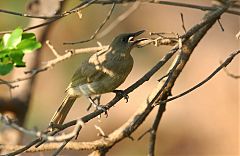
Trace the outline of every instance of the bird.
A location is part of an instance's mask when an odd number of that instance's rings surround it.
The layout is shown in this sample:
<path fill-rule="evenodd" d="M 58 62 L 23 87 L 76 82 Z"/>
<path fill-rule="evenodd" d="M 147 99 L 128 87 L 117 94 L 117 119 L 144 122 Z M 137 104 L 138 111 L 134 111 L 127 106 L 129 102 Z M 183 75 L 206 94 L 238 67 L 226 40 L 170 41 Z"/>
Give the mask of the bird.
<path fill-rule="evenodd" d="M 146 30 L 136 31 L 138 32 L 120 34 L 115 37 L 107 49 L 95 53 L 86 60 L 82 62 L 78 69 L 74 73 L 70 82 L 66 90 L 66 95 L 57 111 L 56 111 L 51 120 L 49 125 L 62 125 L 65 119 L 76 99 L 82 96 L 85 96 L 89 98 L 93 95 L 100 95 L 106 93 L 117 91 L 116 88 L 120 86 L 125 80 L 131 71 L 133 67 L 134 62 L 130 52 L 142 39 L 135 40 L 135 38 L 144 32 Z"/>

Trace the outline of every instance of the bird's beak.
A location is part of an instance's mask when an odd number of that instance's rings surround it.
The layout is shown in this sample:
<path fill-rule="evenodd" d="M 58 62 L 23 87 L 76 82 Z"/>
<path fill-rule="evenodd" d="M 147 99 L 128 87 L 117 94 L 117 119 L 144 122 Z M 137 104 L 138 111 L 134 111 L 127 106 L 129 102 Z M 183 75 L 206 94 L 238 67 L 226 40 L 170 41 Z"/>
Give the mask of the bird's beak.
<path fill-rule="evenodd" d="M 131 34 L 132 37 L 136 37 L 143 33 L 144 32 L 146 31 L 144 30 L 142 30 Z"/>
<path fill-rule="evenodd" d="M 130 38 L 129 38 L 132 43 L 132 45 L 136 45 L 137 44 L 141 41 L 143 41 L 141 39 L 135 40 L 135 36 L 136 37 L 145 32 L 145 30 L 143 30 L 133 33 L 130 34 Z"/>

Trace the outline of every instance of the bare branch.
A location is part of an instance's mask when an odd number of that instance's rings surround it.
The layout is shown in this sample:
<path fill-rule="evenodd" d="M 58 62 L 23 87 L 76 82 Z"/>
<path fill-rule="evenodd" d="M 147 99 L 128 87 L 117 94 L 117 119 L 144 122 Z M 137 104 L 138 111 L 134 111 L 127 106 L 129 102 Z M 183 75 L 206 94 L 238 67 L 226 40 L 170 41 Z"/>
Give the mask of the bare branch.
<path fill-rule="evenodd" d="M 217 20 L 217 21 L 221 29 L 221 31 L 224 31 L 224 28 L 222 24 L 221 23 L 220 19 Z"/>
<path fill-rule="evenodd" d="M 104 20 L 93 34 L 89 39 L 81 41 L 73 42 L 66 42 L 62 44 L 76 44 L 88 42 L 94 39 L 98 33 L 110 18 L 112 14 L 115 7 L 116 3 L 113 3 L 113 4 L 109 12 L 108 13 L 108 14 Z"/>
<path fill-rule="evenodd" d="M 103 137 L 107 137 L 101 127 L 100 127 L 96 125 L 93 126 L 99 131 L 98 135 Z"/>
<path fill-rule="evenodd" d="M 125 3 L 129 3 L 138 1 L 143 2 L 147 2 L 151 3 L 167 5 L 181 7 L 187 8 L 196 9 L 204 11 L 213 11 L 217 9 L 215 8 L 219 6 L 210 7 L 212 6 L 207 6 L 191 4 L 179 2 L 166 1 L 158 0 L 153 0 L 155 1 L 149 0 L 120 0 L 116 1 L 113 1 L 118 4 Z M 114 2 L 111 0 L 98 0 L 95 2 L 93 3 L 99 4 L 103 4 L 103 5 L 107 4 L 111 4 Z M 239 15 L 238 16 L 240 15 L 240 11 L 232 10 L 226 10 L 226 14 L 227 13 L 235 15 Z"/>
<path fill-rule="evenodd" d="M 183 13 L 180 13 L 181 17 L 182 27 L 185 33 L 186 33 L 186 28 L 185 27 L 184 20 Z"/>
<path fill-rule="evenodd" d="M 170 71 L 167 80 L 163 83 L 162 80 L 148 98 L 130 118 L 127 122 L 110 134 L 107 139 L 103 138 L 92 142 L 69 142 L 66 139 L 59 149 L 59 143 L 54 143 L 44 144 L 38 148 L 32 148 L 27 151 L 43 151 L 48 150 L 57 149 L 56 153 L 58 154 L 62 149 L 87 150 L 95 150 L 94 153 L 105 153 L 113 146 L 123 139 L 128 137 L 143 123 L 145 119 L 153 109 L 155 107 L 154 103 L 160 103 L 159 110 L 153 125 L 154 131 L 155 136 L 159 124 L 166 107 L 166 102 L 164 102 L 169 96 L 176 80 L 181 73 L 181 72 L 188 61 L 194 49 L 206 33 L 211 27 L 219 18 L 226 10 L 229 6 L 227 3 L 226 6 L 218 7 L 213 11 L 205 16 L 202 23 L 198 24 L 188 31 L 186 34 L 182 35 L 183 39 L 182 47 L 180 44 L 174 46 L 172 50 L 162 58 L 160 62 L 156 65 L 147 73 L 135 83 L 126 89 L 124 93 L 128 94 L 145 82 L 149 80 L 152 76 L 154 74 L 173 56 L 179 48 L 182 48 L 178 60 Z M 98 110 L 81 118 L 82 123 L 85 123 L 94 118 L 105 111 L 101 110 Z M 119 94 L 114 97 L 114 99 L 107 104 L 105 108 L 109 109 L 117 103 L 123 97 Z M 60 131 L 66 128 L 77 124 L 79 120 L 75 120 L 65 124 L 61 127 Z M 152 139 L 153 147 L 155 143 L 155 138 Z M 51 136 L 56 140 L 57 136 Z M 72 137 L 64 137 L 70 140 Z M 150 152 L 154 155 L 154 149 Z M 151 136 L 155 137 L 154 136 L 151 132 Z M 5 148 L 12 148 L 9 146 Z M 0 148 L 4 148 L 5 146 L 0 147 Z M 74 53 L 74 51 L 71 52 Z"/>
<path fill-rule="evenodd" d="M 57 51 L 55 50 L 53 46 L 50 45 L 50 43 L 47 43 L 49 47 L 56 57 L 56 58 L 45 63 L 40 68 L 31 70 L 29 71 L 25 71 L 25 73 L 26 75 L 16 79 L 8 81 L 4 80 L 2 80 L 0 81 L 0 85 L 3 84 L 11 84 L 16 83 L 30 79 L 37 75 L 37 74 L 41 72 L 46 71 L 52 68 L 57 64 L 61 62 L 70 58 L 75 55 L 85 53 L 95 53 L 102 50 L 105 50 L 109 47 L 107 46 L 103 46 L 87 48 L 78 49 L 74 49 L 66 50 L 67 53 L 63 55 L 59 55 Z M 141 41 L 138 45 L 138 47 L 142 47 L 152 43 L 159 43 L 155 46 L 164 45 L 172 45 L 176 43 L 174 40 L 166 39 L 159 37 L 161 38 L 152 39 L 148 39 Z"/>
<path fill-rule="evenodd" d="M 11 84 L 7 81 L 0 78 L 0 85 L 3 84 L 7 85 L 10 89 L 15 89 L 13 88 L 18 87 L 18 85 L 13 85 Z"/>
<path fill-rule="evenodd" d="M 141 140 L 144 136 L 152 131 L 151 127 L 150 129 L 149 129 L 143 133 L 143 134 L 139 136 L 137 140 Z"/>
<path fill-rule="evenodd" d="M 77 120 L 76 124 L 72 132 L 68 133 L 69 134 L 64 134 L 57 136 L 50 136 L 46 134 L 47 130 L 46 132 L 42 132 L 33 130 L 28 130 L 20 126 L 13 121 L 7 117 L 1 114 L 0 113 L 0 118 L 1 122 L 2 122 L 6 125 L 15 129 L 25 134 L 32 136 L 41 138 L 47 141 L 53 142 L 53 141 L 57 142 L 61 142 L 70 139 L 70 140 L 77 135 L 81 128 L 83 127 L 84 123 L 81 119 Z"/>
<path fill-rule="evenodd" d="M 53 156 L 57 156 L 64 148 L 67 144 L 68 142 L 69 144 L 69 140 L 70 141 L 75 137 L 71 137 L 73 138 L 70 138 L 66 140 L 64 140 L 64 141 L 60 147 L 51 155 Z"/>
<path fill-rule="evenodd" d="M 56 58 L 60 57 L 60 56 L 53 46 L 54 45 L 51 45 L 49 40 L 47 40 L 46 43 L 49 48 L 56 57 Z"/>
<path fill-rule="evenodd" d="M 58 17 L 64 16 L 64 14 L 55 15 L 51 16 L 39 16 L 31 15 L 24 13 L 20 13 L 12 11 L 0 9 L 0 13 L 4 13 L 18 16 L 30 18 L 34 18 L 45 19 L 50 19 Z"/>
<path fill-rule="evenodd" d="M 158 104 L 165 103 L 172 101 L 185 95 L 195 90 L 203 85 L 215 76 L 221 69 L 225 69 L 225 68 L 234 58 L 234 57 L 240 53 L 240 50 L 238 50 L 230 54 L 228 58 L 215 70 L 206 78 L 202 81 L 196 85 L 187 90 L 182 93 L 168 99 L 163 101 L 159 101 L 161 102 Z"/>
<path fill-rule="evenodd" d="M 164 91 L 160 90 L 159 91 L 157 95 L 159 95 L 157 99 L 156 98 L 156 103 L 158 103 L 161 101 L 165 101 L 170 94 L 171 96 L 171 89 L 173 86 L 177 78 L 183 69 L 192 53 L 194 49 L 207 32 L 212 26 L 226 10 L 229 6 L 231 4 L 227 3 L 228 4 L 224 5 L 213 12 L 208 12 L 203 19 L 208 19 L 212 16 L 213 19 L 203 27 L 191 37 L 187 39 L 183 40 L 182 46 L 181 48 L 181 52 L 176 62 L 169 72 L 169 75 L 165 83 L 166 87 L 163 88 L 169 92 L 165 92 L 165 97 L 164 94 L 160 94 Z M 158 128 L 158 126 L 166 109 L 166 102 L 162 102 L 159 107 L 158 111 L 153 124 L 152 126 L 152 130 L 150 134 L 149 154 L 150 156 L 154 156 L 155 148 L 156 137 L 156 133 Z M 194 26 L 193 28 L 188 31 L 194 30 Z"/>
<path fill-rule="evenodd" d="M 236 75 L 232 73 L 231 73 L 226 69 L 228 68 L 223 68 L 226 74 L 231 77 L 235 79 L 239 79 L 240 77 L 240 75 Z M 221 64 L 222 64 L 222 63 L 221 62 Z"/>
<path fill-rule="evenodd" d="M 124 91 L 127 94 L 134 90 L 134 89 L 138 87 L 146 81 L 149 80 L 150 77 L 164 65 L 178 49 L 178 46 L 175 46 L 171 51 L 162 58 L 162 60 L 147 73 L 140 79 L 139 80 Z M 150 101 L 140 109 L 143 111 L 143 116 L 139 115 L 139 111 L 137 114 L 139 120 L 136 120 L 135 118 L 135 114 L 133 115 L 134 117 L 129 119 L 129 122 L 124 125 L 127 126 L 131 122 L 131 131 L 129 131 L 131 133 L 138 127 L 137 125 L 141 124 L 144 120 L 146 116 L 150 113 L 153 108 L 149 103 Z M 82 118 L 82 121 L 85 123 L 92 119 L 93 118 L 104 112 L 102 110 L 98 110 Z M 107 104 L 107 108 L 108 108 L 112 107 L 115 103 L 121 99 L 120 95 L 118 95 L 109 103 Z M 76 124 L 77 121 L 75 120 L 65 124 L 62 126 L 62 130 L 65 128 L 69 127 Z M 170 87 L 165 85 L 163 86 L 169 88 L 167 89 L 166 89 L 162 95 L 166 94 L 173 85 L 174 80 L 173 82 L 166 82 L 165 84 L 171 83 Z M 223 14 L 224 9 L 220 10 L 222 11 L 216 11 L 214 12 L 216 13 L 211 15 L 215 17 L 215 20 L 222 12 Z M 190 29 L 192 34 L 193 30 L 196 32 L 202 27 L 205 25 L 196 25 L 197 28 L 194 28 Z M 128 135 L 124 134 L 123 136 L 129 136 L 128 129 L 127 130 L 123 132 L 127 132 Z M 120 137 L 120 138 L 116 140 L 120 140 L 124 138 Z M 176 76 L 179 74 L 172 74 Z M 179 72 L 179 70 L 175 70 L 178 72 Z M 137 124 L 134 126 L 132 124 Z M 114 143 L 114 144 L 118 142 L 119 141 L 115 142 Z M 135 127 L 133 129 L 132 126 Z M 117 132 L 121 132 L 123 131 L 119 131 Z M 195 41 L 196 43 L 196 40 L 192 40 Z M 184 67 L 183 65 L 182 68 Z M 160 93 L 159 91 L 158 94 Z"/>
<path fill-rule="evenodd" d="M 96 1 L 97 0 L 87 0 L 85 1 L 84 1 L 77 6 L 70 10 L 71 11 L 67 11 L 61 16 L 52 18 L 46 22 L 39 24 L 38 24 L 34 26 L 28 27 L 23 29 L 24 32 L 27 31 L 41 27 L 51 24 L 51 23 L 56 21 L 62 18 L 67 16 L 68 15 L 72 13 L 78 12 L 83 9 L 87 7 L 92 4 L 92 3 Z M 11 31 L 2 31 L 1 33 L 0 31 L 0 35 L 3 34 L 13 32 Z"/>
<path fill-rule="evenodd" d="M 136 11 L 139 6 L 140 6 L 140 2 L 138 1 L 136 1 L 131 7 L 119 16 L 112 22 L 110 23 L 108 27 L 103 30 L 102 32 L 97 35 L 97 39 L 101 38 L 105 36 L 110 32 L 118 25 L 128 17 L 135 11 Z"/>
<path fill-rule="evenodd" d="M 82 53 L 97 52 L 101 50 L 103 50 L 107 48 L 109 46 L 104 46 L 102 47 L 97 47 L 87 48 L 72 50 L 68 50 L 66 54 L 59 56 L 56 58 L 47 62 L 46 64 L 41 67 L 40 68 L 25 72 L 26 76 L 21 77 L 14 80 L 8 81 L 4 80 L 6 84 L 6 82 L 10 84 L 15 83 L 22 81 L 24 81 L 32 78 L 37 74 L 41 72 L 45 71 L 51 68 L 56 65 L 56 64 L 65 60 L 69 58 L 74 55 Z M 0 85 L 5 83 L 1 83 L 0 81 Z M 26 75 L 29 74 L 31 75 Z"/>

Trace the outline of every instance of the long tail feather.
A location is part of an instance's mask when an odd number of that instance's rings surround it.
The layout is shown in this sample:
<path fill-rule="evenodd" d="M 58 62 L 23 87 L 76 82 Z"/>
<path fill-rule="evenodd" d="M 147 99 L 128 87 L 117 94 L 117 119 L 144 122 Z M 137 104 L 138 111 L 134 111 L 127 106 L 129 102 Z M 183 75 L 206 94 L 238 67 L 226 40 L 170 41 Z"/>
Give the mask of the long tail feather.
<path fill-rule="evenodd" d="M 65 119 L 73 104 L 77 98 L 78 97 L 72 97 L 68 95 L 67 95 L 62 102 L 61 106 L 58 109 L 53 116 L 51 120 L 50 124 L 61 124 L 63 123 Z"/>

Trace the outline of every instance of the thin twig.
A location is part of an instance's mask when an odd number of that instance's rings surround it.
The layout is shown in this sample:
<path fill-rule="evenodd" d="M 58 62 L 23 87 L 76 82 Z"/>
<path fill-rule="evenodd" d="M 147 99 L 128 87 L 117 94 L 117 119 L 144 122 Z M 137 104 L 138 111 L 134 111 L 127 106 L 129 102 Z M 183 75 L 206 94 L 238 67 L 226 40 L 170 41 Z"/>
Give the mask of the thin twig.
<path fill-rule="evenodd" d="M 143 134 L 139 136 L 137 140 L 139 141 L 140 140 L 147 134 L 151 132 L 153 130 L 151 128 L 149 129 L 143 133 Z"/>
<path fill-rule="evenodd" d="M 41 16 L 31 15 L 24 13 L 20 13 L 13 11 L 6 10 L 2 9 L 0 9 L 0 13 L 4 13 L 18 16 L 30 18 L 34 18 L 45 19 L 50 19 L 58 17 L 61 17 L 65 15 L 63 14 L 56 15 L 50 16 Z"/>
<path fill-rule="evenodd" d="M 67 134 L 63 134 L 58 136 L 54 136 L 48 135 L 44 132 L 37 131 L 33 130 L 28 130 L 18 125 L 10 119 L 5 116 L 1 114 L 0 115 L 0 119 L 4 124 L 9 126 L 25 134 L 32 135 L 30 136 L 38 137 L 50 142 L 55 141 L 60 142 L 66 140 L 67 140 L 76 136 L 76 135 L 82 127 L 83 127 L 84 123 L 81 119 L 77 120 L 77 122 L 72 132 L 71 132 Z"/>
<path fill-rule="evenodd" d="M 125 137 L 130 135 L 144 120 L 149 113 L 150 113 L 152 109 L 152 105 L 144 105 L 143 108 L 139 108 L 139 111 L 138 111 L 130 118 L 128 122 L 127 122 L 121 127 L 113 132 L 109 137 L 111 139 L 102 139 L 98 141 L 90 143 L 92 145 L 87 149 L 105 148 L 107 149 L 111 147 L 119 141 Z M 151 77 L 152 71 L 158 71 L 159 69 L 162 65 L 162 63 L 158 63 L 158 66 L 150 71 L 149 70 L 150 74 L 143 78 L 141 78 L 141 81 L 138 81 L 132 85 L 132 86 L 125 90 L 126 94 L 127 93 L 131 91 L 135 89 L 133 88 L 137 86 L 137 87 L 146 81 Z M 161 97 L 165 97 L 163 94 L 167 92 L 172 88 L 176 79 L 179 75 L 181 71 L 181 69 L 180 70 L 176 70 L 176 74 L 172 74 L 175 76 L 173 80 L 166 86 L 166 91 L 164 91 L 164 93 L 162 93 Z M 102 113 L 100 109 L 99 111 L 94 112 L 87 117 L 91 117 L 89 118 L 85 118 L 86 122 L 90 120 L 92 116 L 96 115 L 96 113 Z M 222 12 L 213 12 L 216 13 L 211 15 L 217 17 L 217 18 L 225 11 L 223 7 Z M 204 35 L 207 32 L 198 32 L 198 34 Z M 192 41 L 198 42 L 200 41 L 196 39 Z M 70 124 L 76 124 L 76 121 L 74 121 Z M 206 27 L 203 27 L 208 30 L 210 26 Z M 189 57 L 191 53 L 184 57 Z M 121 98 L 123 97 L 118 97 L 121 95 L 117 95 L 119 96 L 116 98 Z M 210 22 L 211 25 L 215 22 Z M 181 65 L 180 68 L 184 67 L 184 63 L 182 67 Z M 196 46 L 196 43 L 192 44 Z M 146 101 L 147 104 L 150 101 Z M 82 145 L 81 143 L 78 144 Z M 80 147 L 81 149 L 81 146 L 77 146 Z M 82 121 L 85 122 L 85 120 Z M 101 143 L 101 145 L 98 144 Z M 157 67 L 158 69 L 156 70 Z M 140 113 L 138 112 L 141 111 Z M 69 123 L 68 126 L 70 125 Z"/>
<path fill-rule="evenodd" d="M 158 80 L 159 82 L 163 80 L 165 78 L 169 76 L 169 73 L 166 74 L 159 79 Z"/>
<path fill-rule="evenodd" d="M 155 119 L 151 128 L 150 135 L 149 148 L 148 155 L 150 156 L 154 156 L 155 149 L 156 137 L 157 131 L 164 112 L 165 112 L 166 107 L 166 103 L 162 103 L 159 107 Z M 168 83 L 170 83 L 174 76 L 173 74 L 175 73 L 177 68 L 180 64 L 183 59 L 183 54 L 182 50 L 180 50 L 180 54 L 178 55 L 177 56 L 173 63 L 172 67 L 170 67 L 170 70 L 169 70 L 167 79 L 164 84 L 163 86 L 167 86 Z M 166 95 L 165 100 L 170 94 L 171 96 L 171 91 L 170 91 L 166 93 Z M 165 87 L 160 90 L 159 90 L 158 94 L 160 95 Z M 155 100 L 158 101 L 158 99 Z"/>
<path fill-rule="evenodd" d="M 177 95 L 166 100 L 162 101 L 161 100 L 159 104 L 164 103 L 166 103 L 172 101 L 185 95 L 191 92 L 205 84 L 207 82 L 215 76 L 219 71 L 227 66 L 232 61 L 234 57 L 240 53 L 240 50 L 238 50 L 230 54 L 228 58 L 215 70 L 206 78 L 202 81 L 196 85 L 180 94 Z"/>
<path fill-rule="evenodd" d="M 107 137 L 101 127 L 100 127 L 96 125 L 93 126 L 99 131 L 98 135 L 103 137 Z"/>
<path fill-rule="evenodd" d="M 172 101 L 181 97 L 187 94 L 188 94 L 198 88 L 205 84 L 207 82 L 215 76 L 221 69 L 225 69 L 226 66 L 232 61 L 234 57 L 240 53 L 240 50 L 238 50 L 229 55 L 229 57 L 216 69 L 206 78 L 202 81 L 196 85 L 187 90 L 182 93 L 172 97 L 166 100 L 162 101 L 161 100 L 159 104 L 164 103 L 166 103 Z"/>
<path fill-rule="evenodd" d="M 217 21 L 222 31 L 224 32 L 224 28 L 222 24 L 221 23 L 220 19 L 217 20 Z"/>
<path fill-rule="evenodd" d="M 165 5 L 169 5 L 174 6 L 182 7 L 194 9 L 198 9 L 204 11 L 212 11 L 216 10 L 216 7 L 215 6 L 211 7 L 213 6 L 208 6 L 198 5 L 185 3 L 179 2 L 165 1 L 158 0 L 150 2 L 153 3 L 157 3 Z M 240 12 L 238 11 L 230 10 L 226 10 L 226 13 L 228 13 L 236 15 L 240 15 Z"/>
<path fill-rule="evenodd" d="M 64 148 L 67 144 L 68 142 L 69 144 L 69 140 L 70 141 L 75 137 L 70 138 L 65 140 L 64 141 L 60 147 L 51 155 L 53 156 L 57 156 Z"/>
<path fill-rule="evenodd" d="M 0 85 L 8 83 L 9 84 L 17 83 L 18 82 L 27 80 L 32 78 L 38 74 L 39 73 L 48 70 L 52 68 L 57 64 L 61 62 L 70 58 L 75 55 L 85 53 L 95 53 L 102 50 L 105 50 L 109 47 L 107 46 L 101 46 L 99 47 L 84 48 L 78 49 L 73 50 L 75 49 L 66 50 L 67 53 L 62 55 L 60 55 L 56 52 L 58 55 L 55 59 L 48 61 L 41 66 L 40 68 L 29 71 L 25 71 L 25 73 L 26 75 L 13 80 L 8 81 L 4 80 L 0 81 Z M 164 38 L 163 40 L 159 39 L 158 38 L 157 42 L 162 45 L 172 45 L 176 43 L 176 42 L 172 40 L 166 41 Z M 147 41 L 143 41 L 139 43 L 139 47 L 143 47 L 155 41 L 156 39 L 154 41 L 150 39 Z"/>
<path fill-rule="evenodd" d="M 216 6 L 210 7 L 212 6 L 207 6 L 191 4 L 178 2 L 167 1 L 163 0 L 165 1 L 159 0 L 142 0 L 140 1 L 146 2 L 158 4 L 168 5 L 172 6 L 183 7 L 192 9 L 196 9 L 204 11 L 212 11 L 216 10 Z M 93 3 L 100 4 L 104 4 L 104 5 L 108 4 L 112 4 L 114 2 L 111 0 L 98 0 L 95 2 Z M 125 3 L 135 2 L 138 0 L 120 0 L 116 1 L 113 1 L 118 4 Z M 240 15 L 240 11 L 232 10 L 226 10 L 226 14 L 227 13 L 235 15 L 239 15 L 238 16 Z"/>
<path fill-rule="evenodd" d="M 178 45 L 175 45 L 170 52 L 165 55 L 154 67 L 141 78 L 125 90 L 124 93 L 128 94 L 138 87 L 146 81 L 148 81 L 152 76 L 153 75 L 175 54 L 178 49 Z M 213 15 L 208 18 L 204 20 L 199 24 L 197 24 L 184 35 L 181 36 L 189 36 L 193 34 L 203 27 L 205 26 L 205 24 L 210 22 L 211 20 L 216 19 L 216 16 L 222 14 L 224 9 L 221 9 L 220 7 L 220 11 L 218 10 L 216 10 L 214 16 Z M 104 111 L 100 110 L 98 110 L 96 111 L 91 113 L 83 117 L 82 116 L 82 121 L 85 123 L 101 114 Z M 114 106 L 114 104 L 122 98 L 119 94 L 118 96 L 115 97 L 106 105 L 106 109 L 109 109 L 110 107 Z M 62 130 L 71 126 L 75 125 L 77 120 L 73 120 L 63 125 L 62 126 L 61 128 Z"/>
<path fill-rule="evenodd" d="M 56 58 L 60 57 L 60 56 L 53 46 L 50 42 L 51 41 L 47 40 L 46 43 L 49 48 L 56 57 Z"/>
<path fill-rule="evenodd" d="M 213 13 L 211 12 L 207 13 L 203 19 L 207 20 L 208 19 L 213 19 L 204 25 L 199 31 L 189 38 L 183 40 L 181 51 L 180 55 L 179 55 L 178 59 L 173 67 L 169 72 L 169 75 L 164 85 L 167 83 L 168 85 L 163 88 L 169 92 L 165 92 L 166 96 L 160 96 L 161 94 L 157 93 L 160 95 L 159 96 L 156 100 L 155 104 L 160 102 L 161 101 L 158 111 L 152 127 L 153 131 L 151 131 L 149 148 L 149 154 L 150 156 L 154 156 L 155 149 L 156 135 L 157 130 L 164 112 L 165 112 L 167 103 L 165 102 L 166 98 L 170 95 L 171 91 L 171 89 L 173 86 L 177 78 L 181 72 L 188 61 L 194 49 L 207 32 L 212 26 L 227 9 L 230 5 L 228 2 L 227 4 L 220 7 L 214 12 L 216 16 L 210 15 Z M 189 31 L 193 30 L 196 28 L 192 27 Z M 158 91 L 161 93 L 161 90 Z"/>
<path fill-rule="evenodd" d="M 136 11 L 139 6 L 140 6 L 140 2 L 138 1 L 134 3 L 130 8 L 120 15 L 112 22 L 108 25 L 108 27 L 103 30 L 103 31 L 98 34 L 96 38 L 98 39 L 103 37 L 107 35 L 109 33 L 117 26 L 122 22 L 128 17 L 135 11 Z"/>
<path fill-rule="evenodd" d="M 0 78 L 0 85 L 3 84 L 7 85 L 10 89 L 12 89 L 16 87 L 18 87 L 18 85 L 13 85 L 11 84 L 7 81 Z"/>
<path fill-rule="evenodd" d="M 113 4 L 105 19 L 104 20 L 93 34 L 89 39 L 75 42 L 64 42 L 63 44 L 67 45 L 68 44 L 72 44 L 70 45 L 76 44 L 88 42 L 94 39 L 98 33 L 110 18 L 112 14 L 115 7 L 116 3 L 113 3 Z"/>
<path fill-rule="evenodd" d="M 226 67 L 224 68 L 223 69 L 227 75 L 235 79 L 239 79 L 240 77 L 240 75 L 236 75 L 232 73 L 229 72 Z M 221 63 L 222 65 L 222 62 Z"/>
<path fill-rule="evenodd" d="M 96 1 L 97 0 L 89 0 L 85 1 L 81 3 L 76 7 L 75 7 L 69 11 L 66 11 L 64 15 L 65 16 L 54 17 L 56 18 L 50 19 L 46 22 L 39 24 L 38 24 L 34 26 L 28 27 L 23 29 L 24 32 L 27 31 L 41 27 L 48 25 L 62 18 L 67 16 L 67 15 L 72 13 L 77 12 L 87 7 L 92 4 L 92 3 Z M 13 31 L 2 31 L 1 30 L 0 35 L 3 34 L 10 33 Z"/>
<path fill-rule="evenodd" d="M 32 78 L 39 73 L 47 70 L 51 68 L 57 64 L 73 56 L 74 55 L 83 53 L 96 52 L 103 50 L 108 48 L 108 46 L 102 46 L 104 47 L 99 47 L 85 48 L 73 50 L 68 50 L 68 52 L 67 53 L 56 58 L 47 62 L 46 64 L 39 68 L 34 70 L 28 71 L 25 72 L 26 76 L 21 77 L 13 80 L 8 81 L 4 80 L 6 84 L 6 82 L 10 84 L 15 83 L 22 81 L 24 81 Z M 1 83 L 0 81 L 0 85 L 5 83 Z"/>
<path fill-rule="evenodd" d="M 180 13 L 181 17 L 182 27 L 185 33 L 187 32 L 185 26 L 183 14 L 184 13 Z"/>
<path fill-rule="evenodd" d="M 171 50 L 161 59 L 159 63 L 158 63 L 148 72 L 141 78 L 136 82 L 126 89 L 124 92 L 127 94 L 131 92 L 137 88 L 142 84 L 150 79 L 168 60 L 174 55 L 178 48 L 177 49 L 177 46 Z M 34 140 L 29 146 L 17 147 L 15 148 L 19 149 L 17 154 L 18 154 L 29 149 L 31 147 L 36 144 L 37 144 L 36 147 L 37 145 L 38 149 L 42 149 L 38 147 L 46 141 L 46 140 L 43 139 L 39 140 Z M 85 123 L 94 118 L 98 116 L 102 113 L 104 113 L 104 111 L 102 110 L 97 110 L 94 112 L 90 113 L 87 115 L 81 118 L 81 120 Z M 107 104 L 106 105 L 106 109 L 110 109 L 112 107 L 122 98 L 124 98 L 119 94 L 118 94 Z M 53 131 L 53 135 L 63 130 L 76 124 L 77 122 L 77 120 L 73 120 L 61 126 L 57 131 Z M 29 151 L 33 150 L 34 149 L 32 147 Z M 35 151 L 37 148 L 34 148 Z M 51 135 L 50 133 L 49 135 Z M 43 148 L 45 148 L 44 146 Z M 40 143 L 38 144 L 37 143 Z"/>

